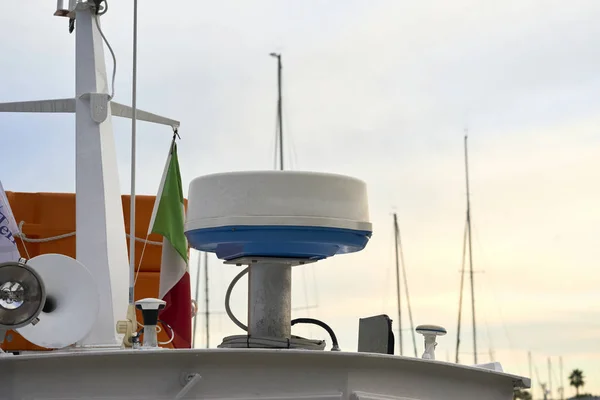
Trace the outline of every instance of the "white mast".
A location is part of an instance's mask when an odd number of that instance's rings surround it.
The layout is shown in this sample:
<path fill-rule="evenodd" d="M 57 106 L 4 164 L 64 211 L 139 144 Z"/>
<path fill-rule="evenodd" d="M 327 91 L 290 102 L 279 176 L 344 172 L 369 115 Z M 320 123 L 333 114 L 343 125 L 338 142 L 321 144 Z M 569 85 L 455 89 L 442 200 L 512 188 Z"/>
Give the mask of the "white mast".
<path fill-rule="evenodd" d="M 125 316 L 128 303 L 128 259 L 121 197 L 111 115 L 132 118 L 135 113 L 130 107 L 111 101 L 107 79 L 102 38 L 97 5 L 94 1 L 70 0 L 68 9 L 62 9 L 62 1 L 57 2 L 59 6 L 55 15 L 72 18 L 76 20 L 76 98 L 8 103 L 0 103 L 0 112 L 64 112 L 76 114 L 76 216 L 77 235 L 76 250 L 77 259 L 87 267 L 97 283 L 100 306 L 97 320 L 90 334 L 77 345 L 86 346 L 107 346 L 118 345 L 120 340 L 115 328 L 116 322 Z M 177 128 L 180 122 L 142 111 L 138 111 L 136 118 Z"/>
<path fill-rule="evenodd" d="M 109 89 L 107 79 L 102 38 L 99 31 L 100 22 L 95 14 L 94 4 L 89 2 L 79 2 L 76 7 L 76 194 L 76 222 L 77 232 L 76 251 L 77 259 L 89 269 L 95 279 L 100 299 L 100 306 L 98 318 L 90 334 L 82 341 L 81 345 L 103 345 L 118 344 L 119 340 L 115 328 L 116 322 L 125 315 L 127 304 L 127 252 L 125 232 L 123 224 L 123 214 L 109 99 Z"/>

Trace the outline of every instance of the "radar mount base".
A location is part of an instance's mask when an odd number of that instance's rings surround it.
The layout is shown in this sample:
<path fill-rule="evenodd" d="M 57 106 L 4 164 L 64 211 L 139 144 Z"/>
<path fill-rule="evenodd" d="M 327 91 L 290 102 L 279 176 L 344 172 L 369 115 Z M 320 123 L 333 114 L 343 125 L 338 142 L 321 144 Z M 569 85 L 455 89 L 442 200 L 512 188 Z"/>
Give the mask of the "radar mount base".
<path fill-rule="evenodd" d="M 231 264 L 239 266 L 246 265 L 248 270 L 248 316 L 247 335 L 230 336 L 225 338 L 219 347 L 286 348 L 299 348 L 317 350 L 323 350 L 325 346 L 324 340 L 312 340 L 291 336 L 291 267 L 315 262 L 318 260 L 305 258 L 290 258 L 258 257 L 242 257 L 224 261 L 225 264 Z"/>

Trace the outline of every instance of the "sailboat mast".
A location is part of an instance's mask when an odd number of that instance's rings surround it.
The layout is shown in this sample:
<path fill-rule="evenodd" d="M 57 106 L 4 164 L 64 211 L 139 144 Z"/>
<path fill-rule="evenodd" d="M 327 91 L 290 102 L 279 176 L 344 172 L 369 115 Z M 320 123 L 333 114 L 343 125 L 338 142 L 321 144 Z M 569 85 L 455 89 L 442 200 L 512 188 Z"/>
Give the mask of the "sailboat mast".
<path fill-rule="evenodd" d="M 208 258 L 208 253 L 204 252 L 205 279 L 205 322 L 206 348 L 209 348 L 210 340 L 210 327 L 209 323 L 210 319 L 209 298 L 209 281 Z"/>
<path fill-rule="evenodd" d="M 405 292 L 408 311 L 410 325 L 414 355 L 417 358 L 417 349 L 413 319 L 408 285 L 405 260 L 404 262 L 403 250 L 399 226 L 396 217 L 395 223 L 397 243 L 397 247 L 399 254 L 400 264 L 402 275 L 404 282 L 404 292 Z M 397 294 L 400 296 L 400 293 Z"/>
<path fill-rule="evenodd" d="M 399 334 L 398 338 L 399 346 L 399 354 L 403 355 L 402 327 L 401 310 L 400 274 L 399 257 L 399 248 L 398 243 L 399 231 L 397 219 L 397 215 L 395 212 L 393 215 L 394 232 L 395 254 L 396 280 L 397 303 L 398 319 L 398 326 Z"/>
<path fill-rule="evenodd" d="M 532 356 L 531 351 L 528 351 L 528 359 L 529 375 L 530 379 L 533 379 L 533 369 Z M 534 396 L 534 392 L 535 384 L 532 381 L 530 392 L 533 400 Z"/>
<path fill-rule="evenodd" d="M 469 171 L 468 162 L 468 147 L 467 143 L 468 137 L 466 133 L 464 138 L 465 160 L 466 189 L 467 193 L 467 223 L 468 239 L 469 261 L 469 268 L 471 288 L 471 299 L 472 317 L 473 341 L 474 363 L 477 364 L 477 345 L 476 324 L 475 301 L 474 276 L 472 250 L 472 237 L 471 220 L 470 197 Z"/>
<path fill-rule="evenodd" d="M 277 112 L 278 126 L 277 139 L 279 146 L 279 169 L 284 171 L 284 164 L 283 141 L 283 134 L 282 111 L 282 70 L 281 53 L 271 53 L 270 56 L 277 58 L 278 66 L 278 95 Z"/>
<path fill-rule="evenodd" d="M 551 358 L 549 357 L 547 358 L 548 370 L 548 391 L 550 395 L 551 397 L 552 395 L 552 371 Z"/>
<path fill-rule="evenodd" d="M 559 359 L 560 387 L 560 399 L 563 400 L 564 400 L 564 389 L 563 370 L 563 363 L 562 356 L 560 356 Z"/>

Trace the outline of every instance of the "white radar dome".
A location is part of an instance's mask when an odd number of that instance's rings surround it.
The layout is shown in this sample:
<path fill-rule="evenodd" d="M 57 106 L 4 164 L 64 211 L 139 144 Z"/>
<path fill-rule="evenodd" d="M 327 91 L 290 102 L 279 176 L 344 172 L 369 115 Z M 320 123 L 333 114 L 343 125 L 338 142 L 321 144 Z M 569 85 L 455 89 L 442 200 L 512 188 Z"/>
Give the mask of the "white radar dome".
<path fill-rule="evenodd" d="M 323 173 L 290 171 L 253 171 L 212 174 L 194 179 L 190 184 L 187 217 L 185 227 L 186 235 L 191 246 L 198 250 L 216 253 L 219 258 L 227 260 L 251 256 L 319 259 L 339 254 L 363 250 L 372 234 L 372 224 L 370 223 L 366 185 L 363 181 L 347 176 Z"/>

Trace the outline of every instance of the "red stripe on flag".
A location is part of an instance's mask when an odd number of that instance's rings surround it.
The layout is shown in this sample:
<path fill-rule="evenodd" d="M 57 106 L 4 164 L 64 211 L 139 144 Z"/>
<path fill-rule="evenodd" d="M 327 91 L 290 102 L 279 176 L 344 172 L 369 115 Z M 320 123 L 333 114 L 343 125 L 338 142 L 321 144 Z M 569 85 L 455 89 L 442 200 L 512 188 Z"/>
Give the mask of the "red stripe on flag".
<path fill-rule="evenodd" d="M 192 338 L 192 313 L 190 274 L 186 271 L 180 280 L 166 294 L 163 299 L 167 304 L 165 308 L 161 312 L 159 318 L 167 323 L 173 328 L 175 335 L 173 342 L 174 348 L 191 348 Z"/>

